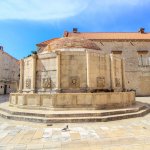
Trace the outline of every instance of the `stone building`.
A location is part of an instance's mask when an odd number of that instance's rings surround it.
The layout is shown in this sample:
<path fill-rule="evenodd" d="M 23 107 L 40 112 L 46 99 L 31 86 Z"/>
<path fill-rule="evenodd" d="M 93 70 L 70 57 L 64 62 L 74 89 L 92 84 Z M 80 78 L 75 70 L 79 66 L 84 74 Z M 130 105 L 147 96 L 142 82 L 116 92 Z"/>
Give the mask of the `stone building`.
<path fill-rule="evenodd" d="M 150 33 L 146 33 L 142 27 L 138 32 L 99 32 L 93 33 L 95 32 L 78 32 L 78 30 L 73 28 L 73 32 L 69 32 L 65 31 L 64 33 L 64 37 L 73 37 L 84 38 L 93 41 L 99 48 L 102 52 L 110 54 L 111 53 L 115 55 L 116 56 L 120 56 L 124 58 L 125 62 L 126 85 L 126 89 L 136 90 L 136 94 L 140 96 L 146 96 L 150 95 Z M 45 48 L 48 44 L 54 41 L 58 40 L 57 37 L 56 39 L 48 40 L 38 44 L 37 43 L 38 49 L 40 51 Z"/>
<path fill-rule="evenodd" d="M 2 46 L 0 46 L 0 94 L 7 94 L 11 92 L 15 92 L 17 90 L 18 86 L 19 76 L 18 77 L 19 73 L 19 61 L 5 52 L 4 51 Z"/>
<path fill-rule="evenodd" d="M 113 51 L 107 52 L 101 48 L 100 44 L 102 43 L 79 36 L 70 36 L 65 33 L 65 37 L 49 40 L 42 43 L 38 44 L 38 51 L 30 56 L 25 58 L 20 61 L 20 74 L 19 91 L 15 93 L 10 93 L 9 105 L 5 111 L 6 112 L 3 116 L 13 119 L 47 123 L 85 122 L 94 121 L 105 121 L 133 117 L 142 116 L 149 112 L 149 106 L 135 101 L 135 92 L 129 89 L 128 81 L 126 78 L 124 58 L 122 58 L 121 53 L 117 48 Z M 78 34 L 77 32 L 72 34 Z M 109 46 L 110 50 L 111 46 Z"/>
<path fill-rule="evenodd" d="M 91 108 L 93 109 L 109 107 L 116 107 L 114 108 L 129 106 L 135 103 L 135 96 L 134 92 L 126 91 L 124 67 L 124 63 L 123 59 L 119 56 L 115 56 L 112 54 L 106 54 L 102 52 L 97 44 L 90 40 L 84 38 L 72 37 L 65 37 L 53 40 L 44 48 L 39 50 L 37 54 L 35 54 L 20 61 L 20 76 L 19 93 L 11 93 L 10 98 L 10 106 L 17 106 L 23 108 L 39 108 L 39 107 L 48 109 L 65 108 Z"/>
<path fill-rule="evenodd" d="M 83 38 L 67 37 L 68 38 L 61 38 L 54 41 L 50 43 L 41 51 L 39 51 L 37 55 L 33 55 L 22 60 L 21 59 L 20 74 L 20 80 L 22 81 L 19 89 L 21 92 L 30 93 L 34 92 L 39 93 L 61 92 L 65 93 L 84 92 L 90 91 L 91 92 L 95 90 L 110 91 L 121 91 L 125 88 L 124 70 L 123 72 L 124 67 L 123 60 L 116 56 L 103 54 L 100 49 L 93 41 L 87 40 Z"/>

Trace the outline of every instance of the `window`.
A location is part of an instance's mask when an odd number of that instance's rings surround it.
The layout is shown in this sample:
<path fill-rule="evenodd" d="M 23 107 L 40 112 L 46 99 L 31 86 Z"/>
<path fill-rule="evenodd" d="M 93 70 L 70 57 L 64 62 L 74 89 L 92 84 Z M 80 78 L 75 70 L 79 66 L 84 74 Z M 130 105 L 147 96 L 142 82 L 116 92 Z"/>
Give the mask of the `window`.
<path fill-rule="evenodd" d="M 148 51 L 138 51 L 138 65 L 141 67 L 145 67 L 150 66 L 150 56 L 146 55 L 148 54 Z"/>
<path fill-rule="evenodd" d="M 110 52 L 116 56 L 120 56 L 119 57 L 122 55 L 122 51 L 118 50 L 113 50 Z"/>

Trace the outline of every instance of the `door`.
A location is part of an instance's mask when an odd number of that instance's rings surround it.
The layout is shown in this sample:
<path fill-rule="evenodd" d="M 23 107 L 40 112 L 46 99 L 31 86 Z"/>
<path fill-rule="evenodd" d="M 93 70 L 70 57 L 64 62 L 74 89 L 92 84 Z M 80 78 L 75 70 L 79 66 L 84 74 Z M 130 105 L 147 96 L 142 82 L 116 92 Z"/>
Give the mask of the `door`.
<path fill-rule="evenodd" d="M 7 85 L 4 85 L 4 94 L 7 94 Z"/>

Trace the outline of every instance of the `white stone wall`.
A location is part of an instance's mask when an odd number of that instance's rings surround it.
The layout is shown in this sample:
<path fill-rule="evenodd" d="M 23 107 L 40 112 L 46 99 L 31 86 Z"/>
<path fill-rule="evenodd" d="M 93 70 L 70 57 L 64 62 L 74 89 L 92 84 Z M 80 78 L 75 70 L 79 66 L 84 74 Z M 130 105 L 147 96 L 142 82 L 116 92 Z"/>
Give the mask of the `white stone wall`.
<path fill-rule="evenodd" d="M 48 109 L 52 108 L 54 110 L 58 108 L 74 108 L 78 109 L 81 108 L 95 109 L 114 108 L 118 108 L 130 106 L 134 104 L 135 102 L 135 93 L 133 92 L 111 92 L 105 93 L 107 92 L 102 92 L 100 93 L 67 93 L 43 94 L 28 94 L 12 93 L 10 96 L 10 105 L 13 106 L 21 106 L 21 108 L 37 108 Z"/>
<path fill-rule="evenodd" d="M 0 82 L 0 94 L 4 94 L 4 83 L 2 82 Z"/>
<path fill-rule="evenodd" d="M 0 94 L 4 94 L 4 86 L 7 85 L 7 93 L 14 92 L 17 90 L 18 86 L 17 86 L 19 78 L 18 76 L 19 74 L 19 64 L 17 59 L 16 61 L 16 59 L 12 57 L 8 54 L 1 50 L 0 51 Z"/>
<path fill-rule="evenodd" d="M 123 80 L 122 76 L 123 72 L 122 61 L 120 58 L 108 55 L 102 53 L 85 49 L 73 51 L 67 49 L 64 51 L 55 52 L 39 53 L 38 55 L 25 58 L 21 64 L 23 69 L 23 73 L 19 73 L 22 75 L 20 79 L 23 80 L 23 85 L 21 84 L 19 85 L 24 87 L 19 89 L 23 89 L 23 92 L 31 93 L 33 92 L 42 93 L 46 93 L 57 92 L 59 89 L 63 92 L 83 92 L 95 90 L 110 90 L 114 89 L 116 91 L 122 91 L 123 87 Z M 34 75 L 34 69 L 36 73 Z"/>
<path fill-rule="evenodd" d="M 96 78 L 100 78 L 104 80 L 104 87 L 102 88 L 106 89 L 110 89 L 111 84 L 110 73 L 110 57 L 100 53 L 98 54 L 99 53 L 94 53 L 90 52 L 89 55 L 89 80 L 91 81 L 90 84 L 90 88 L 95 88 L 95 87 L 99 88 L 97 84 L 97 80 L 99 80 Z"/>
<path fill-rule="evenodd" d="M 107 53 L 111 53 L 113 51 L 122 51 L 122 54 L 121 54 L 125 61 L 126 83 L 126 85 L 128 89 L 132 89 L 136 90 L 136 94 L 139 95 L 143 96 L 150 95 L 150 55 L 150 42 L 148 41 L 113 41 L 102 41 L 98 40 L 100 41 L 94 41 L 98 44 L 102 51 L 103 51 Z M 149 64 L 146 66 L 140 66 L 139 63 L 139 55 L 138 51 L 148 51 L 148 52 L 144 54 L 143 53 L 144 57 L 149 57 Z"/>
<path fill-rule="evenodd" d="M 86 88 L 87 84 L 86 75 L 87 77 L 86 72 L 87 67 L 86 64 L 86 53 L 84 52 L 63 52 L 61 53 L 60 72 L 61 81 L 60 85 L 62 89 L 67 89 L 82 88 Z M 76 85 L 72 85 L 71 80 L 73 79 L 77 80 L 78 83 Z"/>
<path fill-rule="evenodd" d="M 38 57 L 37 61 L 36 74 L 36 87 L 37 91 L 46 92 L 46 91 L 49 92 L 52 90 L 50 89 L 55 89 L 56 87 L 56 54 L 54 53 L 50 53 L 52 54 L 46 53 L 48 54 L 39 54 Z M 52 82 L 48 85 L 42 85 L 45 83 L 43 83 L 45 79 L 49 79 L 50 80 L 46 82 Z M 44 88 L 45 86 L 45 90 Z"/>
<path fill-rule="evenodd" d="M 33 82 L 33 73 L 32 75 L 33 67 L 33 62 L 32 57 L 27 57 L 29 58 L 24 59 L 24 71 L 23 75 L 24 73 L 23 84 L 23 89 L 26 91 L 30 90 L 32 86 Z"/>

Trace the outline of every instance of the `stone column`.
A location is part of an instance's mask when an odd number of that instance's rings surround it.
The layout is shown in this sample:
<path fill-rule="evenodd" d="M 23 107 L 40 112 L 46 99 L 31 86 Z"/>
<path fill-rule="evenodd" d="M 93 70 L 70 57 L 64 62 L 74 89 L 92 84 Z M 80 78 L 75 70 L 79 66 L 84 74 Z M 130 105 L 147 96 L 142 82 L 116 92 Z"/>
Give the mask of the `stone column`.
<path fill-rule="evenodd" d="M 111 62 L 110 61 L 110 57 L 107 53 L 107 55 L 105 55 L 106 62 L 105 66 L 106 66 L 105 70 L 106 68 L 106 73 L 105 82 L 107 86 L 107 88 L 111 88 L 111 74 L 110 76 L 111 72 L 111 68 L 110 64 Z"/>
<path fill-rule="evenodd" d="M 57 52 L 56 63 L 56 87 L 58 91 L 59 91 L 61 87 L 60 86 L 60 65 L 61 53 L 59 52 Z"/>
<path fill-rule="evenodd" d="M 126 82 L 125 79 L 125 66 L 124 59 L 121 60 L 122 70 L 122 87 L 124 91 L 126 89 L 125 82 Z"/>
<path fill-rule="evenodd" d="M 19 88 L 19 92 L 22 93 L 23 86 L 24 72 L 24 60 L 22 58 L 20 61 L 20 75 Z"/>
<path fill-rule="evenodd" d="M 32 61 L 33 64 L 32 69 L 32 78 L 31 83 L 32 81 L 31 86 L 31 90 L 34 94 L 35 93 L 35 89 L 36 85 L 35 87 L 36 83 L 36 61 L 37 55 L 35 54 L 32 55 L 32 59 L 33 63 Z"/>
<path fill-rule="evenodd" d="M 90 77 L 90 54 L 87 50 L 86 52 L 86 56 L 87 64 L 87 89 L 90 89 L 91 88 Z"/>
<path fill-rule="evenodd" d="M 114 66 L 114 58 L 113 54 L 110 54 L 110 61 L 111 75 L 111 79 L 110 77 L 111 81 L 111 88 L 114 89 L 115 89 L 115 79 Z"/>

